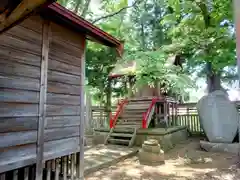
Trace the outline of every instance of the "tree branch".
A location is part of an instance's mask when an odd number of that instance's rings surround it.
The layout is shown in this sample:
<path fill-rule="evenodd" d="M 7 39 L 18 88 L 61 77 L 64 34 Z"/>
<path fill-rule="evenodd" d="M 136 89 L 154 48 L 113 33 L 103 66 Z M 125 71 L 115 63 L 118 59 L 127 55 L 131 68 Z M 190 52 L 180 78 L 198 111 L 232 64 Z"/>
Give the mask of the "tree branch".
<path fill-rule="evenodd" d="M 129 8 L 131 8 L 135 6 L 140 2 L 142 1 L 140 0 L 135 0 L 131 6 L 128 6 L 124 7 L 117 11 L 101 17 L 96 19 L 92 21 L 92 24 L 94 24 L 101 20 L 109 18 L 114 16 Z"/>

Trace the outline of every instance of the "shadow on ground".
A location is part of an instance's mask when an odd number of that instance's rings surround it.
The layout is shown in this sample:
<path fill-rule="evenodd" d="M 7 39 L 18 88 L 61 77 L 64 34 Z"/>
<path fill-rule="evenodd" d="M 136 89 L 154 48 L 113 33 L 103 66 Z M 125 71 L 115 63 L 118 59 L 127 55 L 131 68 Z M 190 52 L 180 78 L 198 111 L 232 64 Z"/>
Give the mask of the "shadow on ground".
<path fill-rule="evenodd" d="M 199 148 L 199 141 L 195 139 L 193 141 L 192 139 L 182 143 L 178 145 L 172 150 L 165 154 L 165 158 L 166 160 L 164 165 L 153 167 L 140 165 L 137 157 L 133 157 L 108 168 L 103 169 L 88 176 L 86 176 L 86 180 L 240 180 L 240 171 L 235 168 L 234 164 L 236 160 L 236 155 L 224 153 L 212 153 L 201 151 Z"/>

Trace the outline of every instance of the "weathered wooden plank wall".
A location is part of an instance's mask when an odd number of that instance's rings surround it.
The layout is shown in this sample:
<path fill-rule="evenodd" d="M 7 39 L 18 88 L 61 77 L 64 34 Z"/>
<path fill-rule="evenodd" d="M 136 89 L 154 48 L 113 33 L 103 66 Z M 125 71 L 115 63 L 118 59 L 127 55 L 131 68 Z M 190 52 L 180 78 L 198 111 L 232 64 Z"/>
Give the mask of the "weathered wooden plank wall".
<path fill-rule="evenodd" d="M 80 97 L 81 89 L 80 85 L 81 75 L 81 57 L 82 57 L 84 37 L 52 22 L 50 25 L 51 33 L 49 51 L 48 76 L 48 82 L 46 106 L 46 119 L 44 137 L 44 160 L 53 159 L 57 157 L 67 155 L 79 151 L 79 142 L 78 142 L 80 130 Z"/>
<path fill-rule="evenodd" d="M 42 165 L 44 161 L 79 152 L 81 141 L 80 135 L 81 129 L 81 106 L 80 97 L 83 84 L 82 66 L 85 38 L 79 34 L 67 29 L 52 22 L 47 22 L 37 15 L 29 18 L 0 36 L 0 173 L 36 163 L 36 177 L 41 179 L 42 173 Z"/>
<path fill-rule="evenodd" d="M 0 172 L 21 167 L 24 165 L 32 164 L 36 162 L 36 151 L 37 133 L 39 110 L 40 75 L 42 32 L 42 19 L 36 16 L 26 20 L 21 24 L 14 27 L 0 36 Z M 34 24 L 38 24 L 38 26 L 34 26 Z"/>

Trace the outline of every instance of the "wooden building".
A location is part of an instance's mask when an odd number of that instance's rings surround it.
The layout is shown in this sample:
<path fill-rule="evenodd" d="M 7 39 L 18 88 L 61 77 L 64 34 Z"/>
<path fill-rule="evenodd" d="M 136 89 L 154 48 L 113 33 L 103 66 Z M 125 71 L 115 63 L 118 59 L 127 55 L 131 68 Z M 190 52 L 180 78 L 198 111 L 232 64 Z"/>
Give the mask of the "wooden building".
<path fill-rule="evenodd" d="M 147 83 L 139 87 L 134 87 L 136 80 L 136 73 L 139 66 L 135 60 L 130 61 L 124 61 L 117 64 L 109 74 L 109 83 L 111 87 L 111 81 L 116 78 L 121 78 L 125 83 L 127 87 L 128 93 L 127 97 L 120 101 L 119 102 L 116 110 L 114 116 L 110 115 L 110 120 L 109 124 L 110 126 L 110 130 L 108 135 L 105 141 L 105 143 L 124 145 L 132 146 L 135 141 L 136 135 L 139 129 L 144 128 L 144 129 L 149 128 L 167 128 L 174 125 L 174 120 L 176 120 L 177 114 L 177 108 L 178 100 L 161 91 L 160 83 L 156 82 L 154 87 L 149 86 Z M 177 55 L 167 58 L 166 65 L 177 65 L 182 66 L 182 59 Z"/>
<path fill-rule="evenodd" d="M 153 97 L 157 97 L 169 95 L 170 94 L 161 92 L 161 88 L 159 84 L 159 83 L 156 82 L 155 87 L 152 87 L 147 84 L 145 84 L 140 87 L 134 87 L 135 83 L 135 76 L 136 72 L 139 67 L 137 61 L 133 60 L 131 61 L 124 61 L 116 64 L 112 71 L 111 71 L 109 75 L 109 79 L 110 81 L 116 78 L 128 77 L 124 79 L 128 81 L 124 84 L 126 84 L 128 92 L 128 97 L 130 98 L 134 98 Z M 166 63 L 170 65 L 174 65 L 182 67 L 182 64 L 183 60 L 180 55 L 176 55 L 169 57 L 166 62 Z"/>
<path fill-rule="evenodd" d="M 83 146 L 84 126 L 83 122 L 84 114 L 84 105 L 83 101 L 84 93 L 85 62 L 84 55 L 86 47 L 86 40 L 89 39 L 110 47 L 116 48 L 120 54 L 122 50 L 122 46 L 121 42 L 80 17 L 69 11 L 57 3 L 53 3 L 42 8 L 28 16 L 19 20 L 15 26 L 4 30 L 0 35 L 0 144 L 0 174 L 12 170 L 34 164 L 36 164 L 36 179 L 42 179 L 43 163 L 48 160 L 78 152 L 81 152 L 78 159 L 83 160 Z M 83 178 L 83 167 L 81 164 L 79 177 Z M 4 179 L 2 175 L 0 179 Z"/>

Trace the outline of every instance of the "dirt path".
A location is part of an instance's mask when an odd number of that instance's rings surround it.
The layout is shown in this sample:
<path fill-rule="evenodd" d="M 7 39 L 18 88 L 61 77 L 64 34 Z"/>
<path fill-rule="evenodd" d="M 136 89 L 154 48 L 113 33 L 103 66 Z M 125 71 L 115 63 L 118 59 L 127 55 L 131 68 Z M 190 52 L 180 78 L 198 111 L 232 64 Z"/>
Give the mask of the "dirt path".
<path fill-rule="evenodd" d="M 126 160 L 115 165 L 97 172 L 86 177 L 86 180 L 240 180 L 240 170 L 237 170 L 233 165 L 236 161 L 236 155 L 224 153 L 212 153 L 201 151 L 199 148 L 199 140 L 194 139 L 186 141 L 178 145 L 172 150 L 165 154 L 165 165 L 154 167 L 140 165 L 137 156 Z"/>

